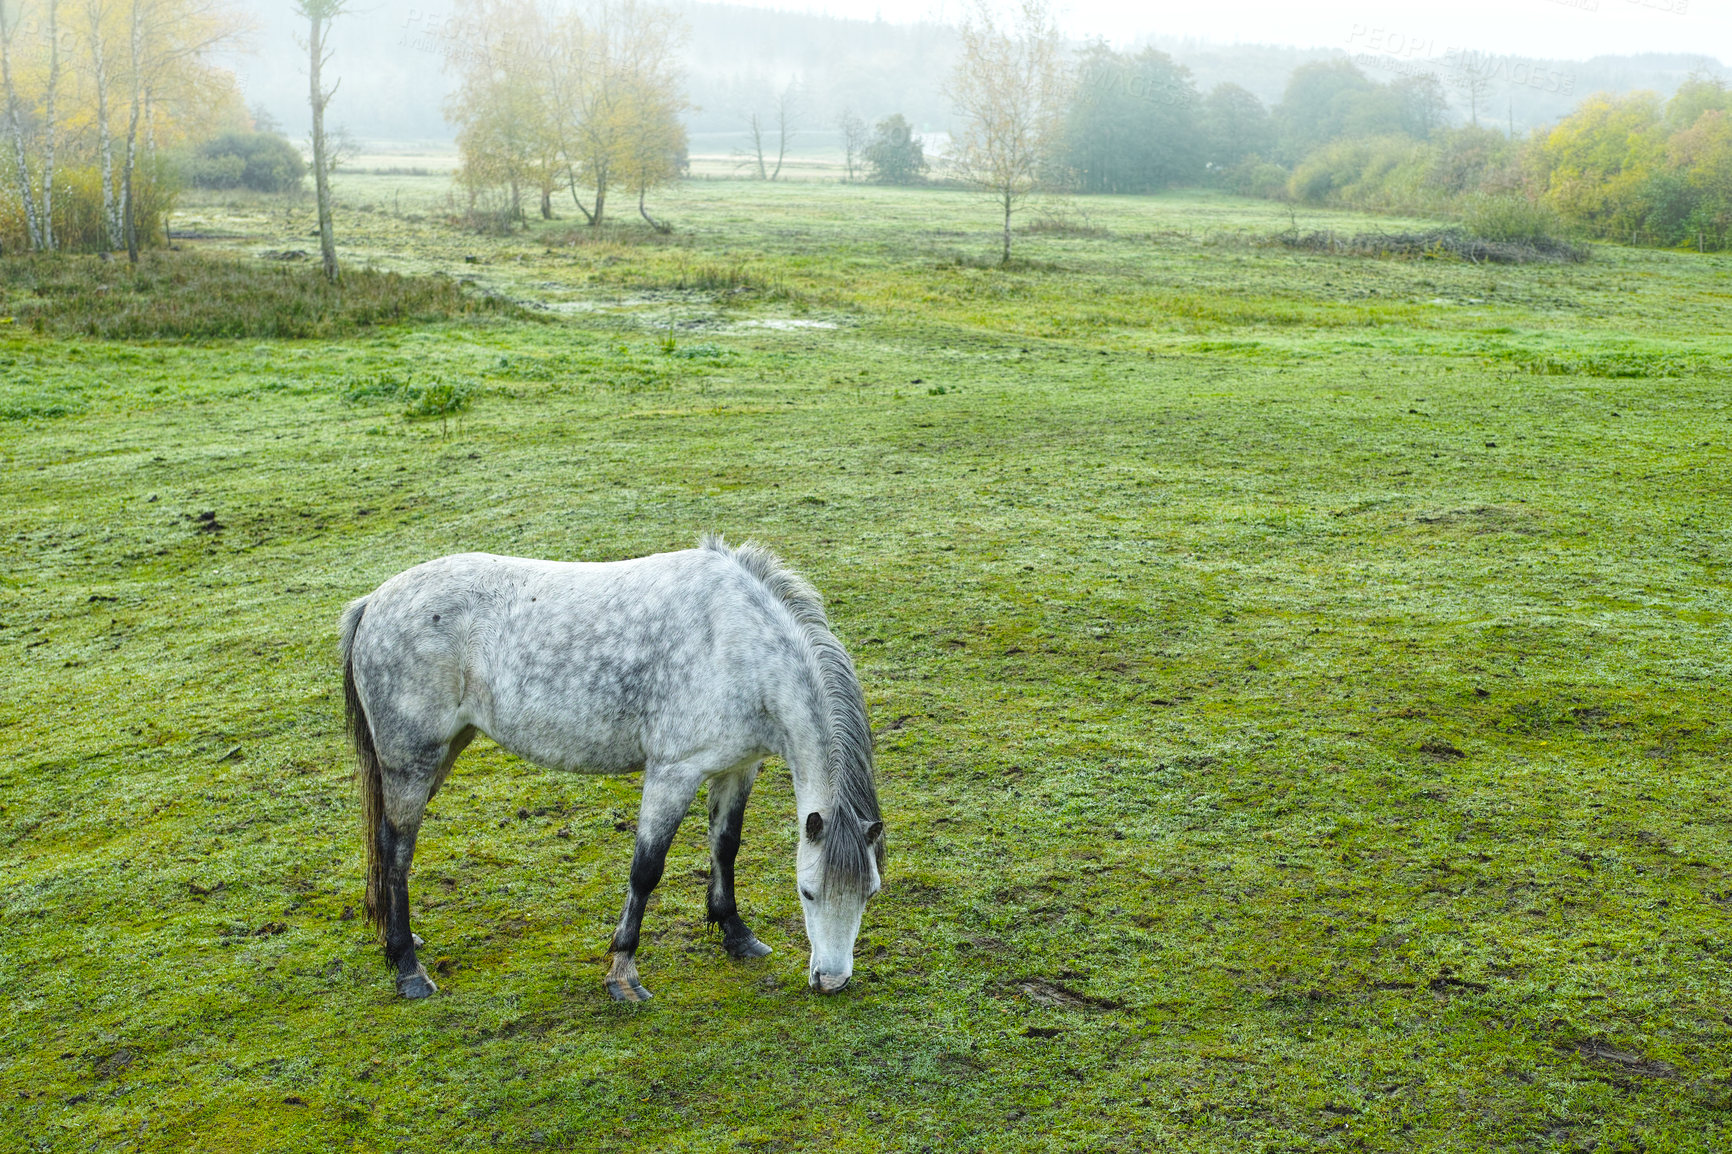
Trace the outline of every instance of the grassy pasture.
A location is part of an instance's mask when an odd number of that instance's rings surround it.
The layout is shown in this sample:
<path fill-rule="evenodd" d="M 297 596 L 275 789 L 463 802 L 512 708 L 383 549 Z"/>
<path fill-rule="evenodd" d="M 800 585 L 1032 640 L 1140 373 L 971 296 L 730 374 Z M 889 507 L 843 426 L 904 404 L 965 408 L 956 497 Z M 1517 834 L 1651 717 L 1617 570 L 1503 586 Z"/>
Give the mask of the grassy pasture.
<path fill-rule="evenodd" d="M 1727 867 L 1728 436 L 1727 260 L 1600 247 L 1585 266 L 1495 267 L 1296 254 L 1258 241 L 1295 223 L 1273 206 L 1202 197 L 1080 201 L 1021 238 L 1018 265 L 991 269 L 991 212 L 962 194 L 690 182 L 662 203 L 673 237 L 624 223 L 596 239 L 562 220 L 504 240 L 459 235 L 436 219 L 445 177 L 349 177 L 339 224 L 352 263 L 463 279 L 528 311 L 366 327 L 326 340 L 101 341 L 0 327 L 0 461 L 6 492 L 0 615 L 0 1146 L 30 1150 L 1103 1150 L 1713 1151 L 1732 1144 L 1732 880 Z M 704 528 L 766 540 L 817 583 L 860 669 L 877 735 L 892 877 L 863 927 L 854 988 L 833 1000 L 806 994 L 786 772 L 767 771 L 747 816 L 740 905 L 774 956 L 733 964 L 703 925 L 703 818 L 693 812 L 644 924 L 648 1008 L 613 1006 L 600 982 L 631 848 L 634 782 L 549 774 L 477 741 L 431 809 L 411 887 L 441 997 L 404 1005 L 359 919 L 362 867 L 333 649 L 341 604 L 415 561 L 459 549 L 602 559 L 688 546 Z M 305 207 L 212 197 L 176 223 L 236 261 L 314 244 Z M 461 385 L 472 404 L 452 423 L 406 415 L 403 386 Z M 1307 212 L 1297 225 L 1354 231 L 1400 224 Z"/>

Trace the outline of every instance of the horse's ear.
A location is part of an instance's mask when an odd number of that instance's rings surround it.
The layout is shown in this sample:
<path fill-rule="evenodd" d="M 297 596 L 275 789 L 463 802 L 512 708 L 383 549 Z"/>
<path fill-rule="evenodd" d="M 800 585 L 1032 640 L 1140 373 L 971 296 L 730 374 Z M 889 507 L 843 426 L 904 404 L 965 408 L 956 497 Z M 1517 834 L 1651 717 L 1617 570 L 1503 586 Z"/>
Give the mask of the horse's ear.
<path fill-rule="evenodd" d="M 808 815 L 805 825 L 805 831 L 808 839 L 815 843 L 819 841 L 823 830 L 823 820 L 819 812 L 813 811 Z"/>
<path fill-rule="evenodd" d="M 865 838 L 869 845 L 875 842 L 883 835 L 884 823 L 881 821 L 875 821 L 869 825 L 865 831 Z"/>

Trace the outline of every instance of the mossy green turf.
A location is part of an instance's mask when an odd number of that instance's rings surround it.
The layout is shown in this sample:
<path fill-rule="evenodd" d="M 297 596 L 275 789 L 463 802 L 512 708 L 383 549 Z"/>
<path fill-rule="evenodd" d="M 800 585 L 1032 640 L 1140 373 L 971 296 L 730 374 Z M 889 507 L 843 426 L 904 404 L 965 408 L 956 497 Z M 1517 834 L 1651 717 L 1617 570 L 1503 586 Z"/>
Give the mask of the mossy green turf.
<path fill-rule="evenodd" d="M 572 308 L 565 318 L 390 328 L 342 341 L 123 345 L 14 335 L 0 351 L 6 517 L 0 616 L 0 1134 L 24 1150 L 624 1149 L 1713 1151 L 1732 1143 L 1732 880 L 1727 873 L 1728 455 L 1726 261 L 1601 247 L 1587 266 L 1502 268 L 1304 256 L 1185 228 L 1201 218 L 1249 236 L 1283 225 L 1266 206 L 1193 198 L 1085 202 L 1091 230 L 1018 237 L 1021 267 L 971 267 L 993 244 L 987 206 L 958 194 L 691 184 L 677 191 L 675 244 L 626 231 L 607 244 L 563 243 L 569 223 L 495 242 L 351 211 L 338 223 L 381 264 L 466 266 L 492 290 Z M 681 829 L 639 953 L 651 1005 L 611 1004 L 601 956 L 624 890 L 636 782 L 547 773 L 478 741 L 431 808 L 411 889 L 441 996 L 405 1004 L 359 919 L 363 864 L 333 645 L 340 606 L 411 563 L 458 549 L 598 560 L 690 546 L 706 528 L 766 541 L 819 586 L 867 689 L 889 832 L 890 882 L 868 913 L 848 994 L 810 996 L 792 864 L 796 817 L 784 769 L 766 772 L 746 819 L 740 904 L 774 956 L 735 964 L 704 925 L 702 814 Z M 464 385 L 473 407 L 448 426 L 410 419 L 385 381 Z M 693 292 L 691 269 L 738 288 Z"/>

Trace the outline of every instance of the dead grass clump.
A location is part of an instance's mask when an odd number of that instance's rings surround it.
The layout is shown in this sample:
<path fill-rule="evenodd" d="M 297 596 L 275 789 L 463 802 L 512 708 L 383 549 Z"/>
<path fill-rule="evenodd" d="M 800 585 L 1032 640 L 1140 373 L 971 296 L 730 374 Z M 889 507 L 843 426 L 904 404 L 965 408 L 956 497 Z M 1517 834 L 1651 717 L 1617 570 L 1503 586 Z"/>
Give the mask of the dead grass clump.
<path fill-rule="evenodd" d="M 510 303 L 475 292 L 446 277 L 415 277 L 363 269 L 345 270 L 339 284 L 328 284 L 314 261 L 285 260 L 277 253 L 268 263 L 173 251 L 145 253 L 138 264 L 65 254 L 13 257 L 0 263 L 0 310 L 23 326 L 51 335 L 113 339 L 314 338 L 341 336 L 379 325 L 499 317 L 517 312 Z"/>

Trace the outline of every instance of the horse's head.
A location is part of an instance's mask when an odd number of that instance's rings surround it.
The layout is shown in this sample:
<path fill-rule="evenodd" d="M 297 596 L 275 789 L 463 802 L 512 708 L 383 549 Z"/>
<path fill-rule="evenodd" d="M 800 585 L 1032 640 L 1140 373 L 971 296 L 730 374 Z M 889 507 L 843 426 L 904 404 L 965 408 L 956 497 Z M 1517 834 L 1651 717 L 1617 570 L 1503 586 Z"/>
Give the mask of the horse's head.
<path fill-rule="evenodd" d="M 841 809 L 827 819 L 815 810 L 806 816 L 797 857 L 797 877 L 811 953 L 807 974 L 812 988 L 821 993 L 836 993 L 846 985 L 852 974 L 853 949 L 867 901 L 878 892 L 882 881 L 883 821 L 866 822 Z"/>

